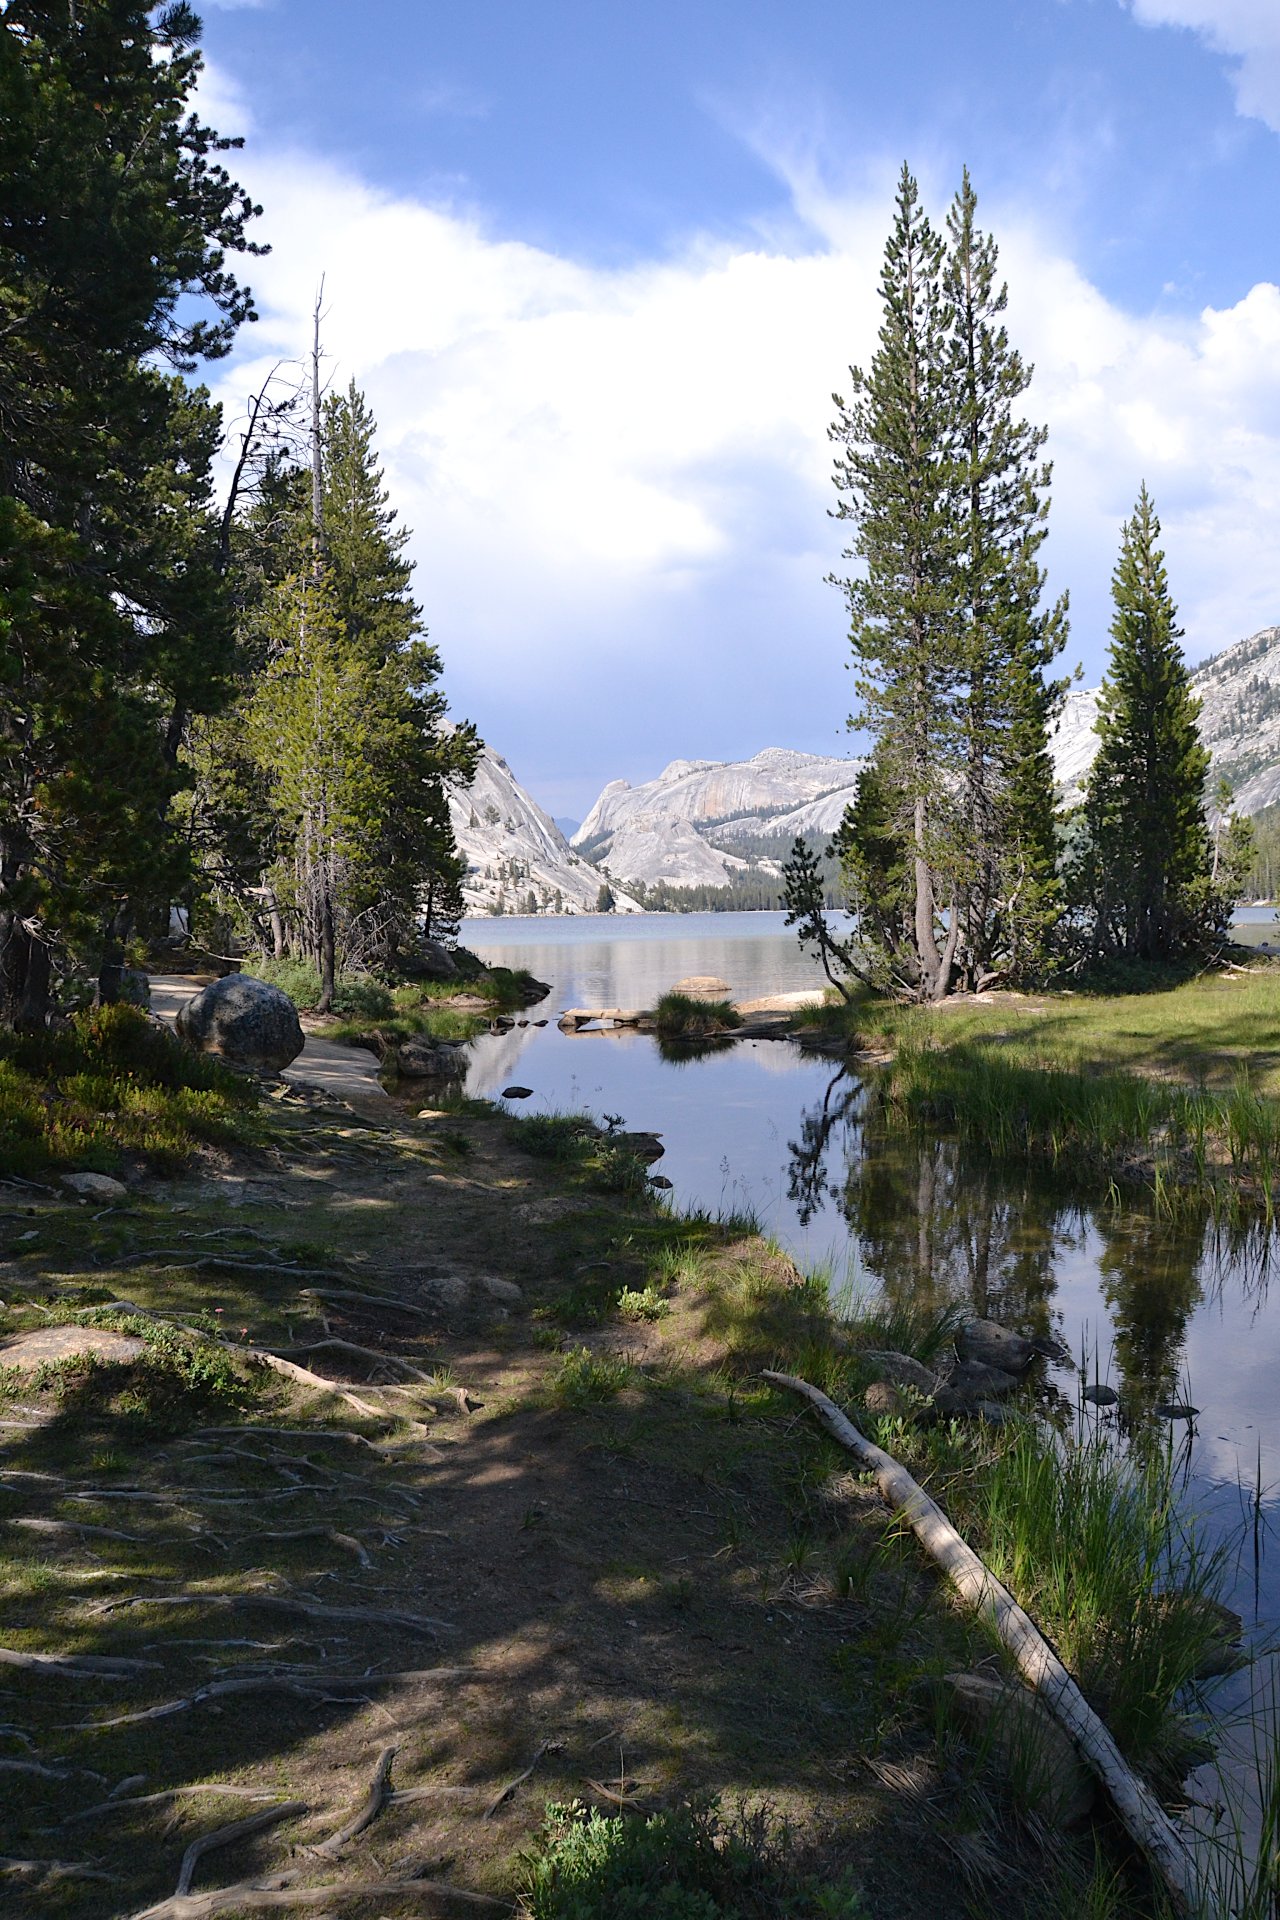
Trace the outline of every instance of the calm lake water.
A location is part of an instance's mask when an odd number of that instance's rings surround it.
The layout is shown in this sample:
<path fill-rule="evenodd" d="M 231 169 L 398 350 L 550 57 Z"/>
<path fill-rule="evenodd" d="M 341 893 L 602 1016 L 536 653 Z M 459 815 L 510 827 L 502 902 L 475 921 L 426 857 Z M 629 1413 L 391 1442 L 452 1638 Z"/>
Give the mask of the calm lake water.
<path fill-rule="evenodd" d="M 632 1032 L 562 1034 L 554 1020 L 568 1006 L 646 1006 L 687 974 L 717 974 L 739 999 L 821 985 L 821 974 L 776 913 L 594 919 L 497 919 L 466 922 L 461 941 L 488 961 L 528 969 L 553 989 L 529 1015 L 549 1024 L 481 1038 L 474 1045 L 467 1091 L 496 1099 L 513 1082 L 534 1089 L 521 1111 L 583 1109 L 662 1134 L 675 1205 L 751 1211 L 801 1265 L 823 1264 L 837 1287 L 898 1299 L 957 1300 L 1032 1335 L 1055 1334 L 1072 1355 L 1087 1356 L 1088 1376 L 1116 1387 L 1128 1412 L 1142 1418 L 1161 1401 L 1187 1401 L 1200 1410 L 1195 1421 L 1170 1426 L 1184 1480 L 1186 1510 L 1208 1543 L 1231 1542 L 1233 1574 L 1227 1598 L 1245 1618 L 1259 1652 L 1280 1634 L 1280 1248 L 1260 1234 L 1223 1234 L 1206 1221 L 1172 1227 L 1142 1214 L 994 1173 L 944 1139 L 911 1146 L 879 1135 L 869 1094 L 846 1068 L 781 1041 L 740 1041 L 702 1059 L 665 1060 L 653 1037 Z M 1214 1696 L 1225 1714 L 1242 1712 L 1260 1678 L 1275 1686 L 1275 1667 L 1267 1657 Z M 1247 1733 L 1232 1765 L 1234 1799 L 1246 1793 L 1253 1740 Z M 1078 1371 L 1062 1368 L 1053 1382 L 1075 1405 L 1081 1383 Z M 1273 909 L 1251 913 L 1255 927 L 1273 921 Z M 1215 1787 L 1202 1778 L 1192 1784 L 1212 1800 Z"/>

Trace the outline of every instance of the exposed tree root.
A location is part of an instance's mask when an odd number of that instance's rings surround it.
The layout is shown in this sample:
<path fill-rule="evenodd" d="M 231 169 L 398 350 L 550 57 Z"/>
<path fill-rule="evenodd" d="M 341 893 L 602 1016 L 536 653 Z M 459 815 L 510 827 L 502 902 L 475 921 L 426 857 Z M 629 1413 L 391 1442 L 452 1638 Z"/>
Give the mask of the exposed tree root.
<path fill-rule="evenodd" d="M 370 1825 L 385 1805 L 389 1796 L 389 1778 L 392 1764 L 398 1750 L 396 1746 L 390 1745 L 383 1749 L 378 1758 L 370 1785 L 354 1813 L 326 1839 L 310 1850 L 319 1855 L 333 1855 L 340 1851 L 343 1846 Z"/>
<path fill-rule="evenodd" d="M 183 1785 L 147 1794 L 126 1797 L 115 1794 L 103 1801 L 65 1816 L 58 1824 L 63 1827 L 93 1820 L 106 1813 L 114 1814 L 121 1809 L 163 1804 L 177 1799 L 194 1796 L 232 1797 L 261 1801 L 274 1801 L 274 1795 L 268 1791 L 219 1783 Z M 135 1781 L 146 1777 L 136 1776 Z"/>
<path fill-rule="evenodd" d="M 136 1534 L 89 1524 L 49 1518 L 26 1516 L 13 1516 L 8 1520 L 9 1525 L 52 1536 L 59 1534 L 73 1534 L 86 1538 L 106 1539 L 132 1543 L 139 1543 L 143 1537 Z"/>
<path fill-rule="evenodd" d="M 374 1364 L 397 1367 L 413 1379 L 430 1385 L 433 1377 L 403 1356 L 371 1349 L 335 1336 L 327 1336 L 318 1340 L 296 1343 L 285 1350 L 288 1354 L 333 1351 L 351 1355 Z"/>
<path fill-rule="evenodd" d="M 506 1785 L 486 1809 L 484 1816 L 486 1820 L 491 1818 L 499 1809 L 533 1773 L 546 1753 L 552 1749 L 555 1743 L 545 1740 L 538 1748 L 529 1766 Z"/>
<path fill-rule="evenodd" d="M 190 1892 L 196 1868 L 203 1854 L 234 1843 L 279 1822 L 307 1812 L 307 1804 L 301 1800 L 281 1803 L 217 1829 L 192 1841 L 182 1858 L 175 1892 L 180 1898 Z"/>
<path fill-rule="evenodd" d="M 90 1720 L 63 1724 L 61 1730 L 97 1732 L 160 1719 L 195 1708 L 209 1700 L 259 1693 L 280 1693 L 316 1704 L 370 1695 L 382 1686 L 400 1683 L 422 1685 L 481 1681 L 488 1677 L 481 1668 L 447 1667 L 355 1676 L 267 1674 L 214 1678 L 188 1695 L 104 1720 Z"/>
<path fill-rule="evenodd" d="M 362 1414 L 377 1419 L 386 1419 L 385 1411 L 362 1399 L 340 1383 L 330 1381 L 270 1351 L 232 1345 L 227 1349 L 250 1364 L 268 1368 L 313 1392 L 333 1394 Z"/>
<path fill-rule="evenodd" d="M 164 1595 L 133 1595 L 99 1603 L 92 1611 L 103 1614 L 139 1605 L 166 1607 L 194 1605 L 230 1612 L 265 1611 L 294 1617 L 396 1627 L 433 1639 L 457 1630 L 454 1624 L 440 1619 L 389 1609 L 376 1610 L 359 1607 L 330 1606 L 312 1599 L 257 1592 L 242 1594 L 206 1593 L 196 1590 Z"/>
<path fill-rule="evenodd" d="M 371 1569 L 373 1565 L 371 1557 L 357 1538 L 329 1527 L 318 1525 L 314 1526 L 272 1531 L 258 1530 L 244 1536 L 233 1544 L 253 1546 L 262 1541 L 293 1541 L 311 1539 L 324 1539 L 355 1555 L 363 1568 Z"/>
<path fill-rule="evenodd" d="M 328 1301 L 338 1301 L 392 1310 L 413 1318 L 434 1321 L 438 1318 L 437 1312 L 406 1301 L 387 1296 L 363 1293 L 355 1290 L 318 1287 L 299 1289 L 302 1298 L 317 1298 Z"/>
<path fill-rule="evenodd" d="M 114 1882 L 117 1876 L 95 1868 L 87 1863 L 49 1861 L 0 1856 L 0 1874 L 35 1883 L 54 1882 L 65 1879 L 75 1879 Z"/>
<path fill-rule="evenodd" d="M 293 1428 L 246 1424 L 237 1426 L 203 1428 L 197 1431 L 193 1438 L 216 1438 L 246 1435 L 260 1435 L 275 1438 L 295 1438 L 307 1441 L 318 1440 L 340 1441 L 371 1448 L 373 1443 L 365 1436 L 350 1430 L 318 1427 L 308 1428 Z"/>
<path fill-rule="evenodd" d="M 245 1913 L 329 1906 L 355 1900 L 411 1896 L 434 1907 L 463 1906 L 485 1913 L 511 1914 L 513 1903 L 461 1889 L 446 1882 L 420 1879 L 384 1879 L 337 1882 L 311 1888 L 287 1885 L 294 1875 L 274 1876 L 274 1883 L 243 1883 L 206 1893 L 175 1896 L 132 1916 L 132 1920 L 204 1920 L 232 1910 Z"/>
<path fill-rule="evenodd" d="M 91 1677 L 105 1680 L 130 1678 L 139 1673 L 162 1670 L 162 1661 L 120 1656 L 63 1655 L 31 1653 L 0 1647 L 0 1665 L 12 1666 L 24 1671 L 62 1678 Z"/>

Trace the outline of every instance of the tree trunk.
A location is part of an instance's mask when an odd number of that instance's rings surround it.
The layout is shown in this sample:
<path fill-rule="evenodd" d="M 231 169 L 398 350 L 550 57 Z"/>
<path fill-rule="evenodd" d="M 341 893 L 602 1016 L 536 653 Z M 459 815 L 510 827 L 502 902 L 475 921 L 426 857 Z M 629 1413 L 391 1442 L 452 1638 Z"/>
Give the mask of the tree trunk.
<path fill-rule="evenodd" d="M 0 912 L 0 1025 L 21 1031 L 42 1031 L 48 1024 L 51 966 L 49 949 L 16 912 Z"/>
<path fill-rule="evenodd" d="M 116 1004 L 120 998 L 125 968 L 125 944 L 132 930 L 133 918 L 129 901 L 121 902 L 106 931 L 96 991 L 96 1005 Z"/>
<path fill-rule="evenodd" d="M 926 804 L 923 795 L 918 795 L 914 804 L 915 943 L 920 967 L 920 999 L 927 1001 L 936 999 L 940 968 L 940 961 L 934 929 L 934 900 L 932 876 L 924 851 L 926 823 Z"/>
<path fill-rule="evenodd" d="M 315 1011 L 326 1014 L 332 1011 L 336 985 L 336 943 L 332 891 L 328 874 L 324 873 L 321 878 L 317 906 L 319 945 L 320 996 Z"/>

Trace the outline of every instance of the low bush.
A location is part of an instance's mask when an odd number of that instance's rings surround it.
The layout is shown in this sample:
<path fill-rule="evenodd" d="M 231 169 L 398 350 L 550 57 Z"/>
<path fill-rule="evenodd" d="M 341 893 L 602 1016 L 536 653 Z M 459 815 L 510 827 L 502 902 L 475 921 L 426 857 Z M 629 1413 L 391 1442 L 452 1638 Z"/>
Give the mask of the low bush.
<path fill-rule="evenodd" d="M 551 1393 L 560 1405 L 577 1410 L 612 1399 L 631 1380 L 633 1371 L 629 1363 L 618 1354 L 594 1354 L 587 1348 L 581 1347 L 564 1354 L 551 1379 Z"/>
<path fill-rule="evenodd" d="M 0 1035 L 0 1171 L 23 1173 L 45 1167 L 79 1165 L 105 1171 L 118 1164 L 123 1153 L 137 1153 L 158 1170 L 175 1170 L 187 1161 L 200 1142 L 227 1144 L 252 1141 L 258 1134 L 256 1087 L 217 1059 L 190 1050 L 136 1007 L 117 1005 L 82 1012 L 56 1031 Z"/>
<path fill-rule="evenodd" d="M 540 1847 L 525 1858 L 524 1901 L 529 1920 L 811 1920 L 867 1920 L 867 1909 L 849 1884 L 820 1884 L 797 1867 L 790 1831 L 763 1811 L 725 1820 L 713 1801 L 700 1801 L 644 1816 L 610 1815 L 581 1805 L 548 1805 Z"/>

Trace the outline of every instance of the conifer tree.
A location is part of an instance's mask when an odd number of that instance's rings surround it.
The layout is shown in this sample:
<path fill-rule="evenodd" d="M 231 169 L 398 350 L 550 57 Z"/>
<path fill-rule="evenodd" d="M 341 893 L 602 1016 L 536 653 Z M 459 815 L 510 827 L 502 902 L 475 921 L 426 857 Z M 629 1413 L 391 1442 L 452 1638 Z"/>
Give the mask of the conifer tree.
<path fill-rule="evenodd" d="M 1212 885 L 1212 851 L 1206 823 L 1205 786 L 1210 761 L 1197 729 L 1199 702 L 1193 694 L 1159 540 L 1160 523 L 1144 483 L 1133 515 L 1123 526 L 1120 555 L 1113 576 L 1112 642 L 1096 728 L 1100 744 L 1087 780 L 1084 803 L 1085 846 L 1078 872 L 1094 956 L 1157 962 L 1199 949 L 1211 935 L 1221 910 Z"/>
<path fill-rule="evenodd" d="M 156 9 L 138 0 L 8 0 L 0 21 L 0 541 L 0 1021 L 39 1026 L 47 1016 L 51 972 L 77 946 L 91 959 L 136 902 L 168 899 L 181 855 L 165 815 L 176 777 L 166 738 L 171 713 L 214 705 L 226 687 L 230 630 L 219 574 L 210 472 L 220 422 L 206 395 L 169 372 L 225 352 L 252 302 L 225 267 L 227 252 L 251 250 L 244 228 L 255 210 L 219 163 L 228 146 L 187 110 L 199 69 L 198 22 L 185 4 Z"/>
<path fill-rule="evenodd" d="M 958 533 L 955 576 L 955 617 L 963 654 L 956 714 L 962 737 L 961 801 L 963 934 L 956 958 L 959 983 L 976 990 L 999 975 L 1023 981 L 1041 969 L 1056 910 L 1054 788 L 1047 732 L 1064 686 L 1045 682 L 1045 670 L 1066 642 L 1066 596 L 1046 610 L 1040 607 L 1046 576 L 1036 557 L 1046 536 L 1051 468 L 1040 459 L 1048 429 L 1031 425 L 1018 410 L 1033 373 L 1011 345 L 1003 319 L 1008 289 L 997 277 L 998 251 L 994 240 L 976 227 L 977 200 L 967 168 L 947 220 L 948 244 L 944 283 L 952 322 L 947 380 L 957 432 L 953 472 Z"/>
<path fill-rule="evenodd" d="M 852 721 L 873 731 L 885 796 L 892 796 L 891 829 L 907 843 L 912 895 L 908 938 L 885 962 L 907 991 L 926 1001 L 948 993 L 961 924 L 950 778 L 958 763 L 953 701 L 963 663 L 951 617 L 957 540 L 953 497 L 954 425 L 946 375 L 949 314 L 943 289 L 943 245 L 920 205 L 918 185 L 904 164 L 880 279 L 883 316 L 869 372 L 851 368 L 852 401 L 833 396 L 838 413 L 830 435 L 844 450 L 837 459 L 838 517 L 852 521 L 856 533 L 845 557 L 861 562 L 862 572 L 836 582 L 846 592 L 861 711 Z M 941 933 L 939 913 L 949 909 L 949 928 Z"/>

